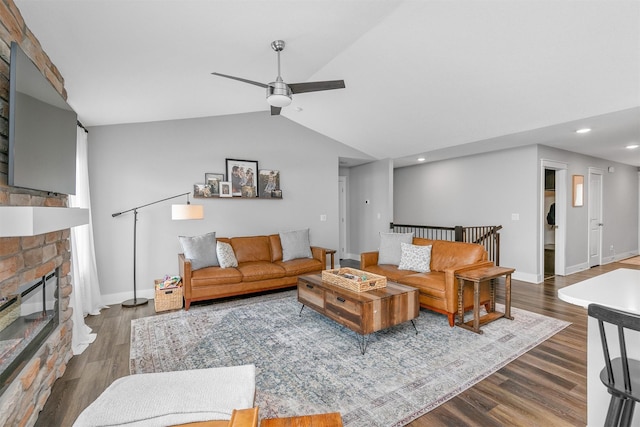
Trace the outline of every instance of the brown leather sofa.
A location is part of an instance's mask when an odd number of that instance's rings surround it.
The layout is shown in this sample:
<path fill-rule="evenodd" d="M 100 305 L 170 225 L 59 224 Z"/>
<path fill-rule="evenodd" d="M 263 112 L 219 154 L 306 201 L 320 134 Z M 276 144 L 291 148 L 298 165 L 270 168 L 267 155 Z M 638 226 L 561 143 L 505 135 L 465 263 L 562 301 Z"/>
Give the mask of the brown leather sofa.
<path fill-rule="evenodd" d="M 413 237 L 413 245 L 432 245 L 431 255 L 430 272 L 423 273 L 407 270 L 399 270 L 398 266 L 389 264 L 378 265 L 378 251 L 361 253 L 360 269 L 372 273 L 386 276 L 390 280 L 419 289 L 419 299 L 421 307 L 447 315 L 450 327 L 454 325 L 458 307 L 458 282 L 454 275 L 458 272 L 494 264 L 488 260 L 488 255 L 483 246 L 477 244 L 439 240 L 432 240 Z M 473 307 L 473 286 L 465 286 L 464 292 L 465 312 Z M 482 283 L 480 297 L 481 304 L 488 305 L 490 298 L 489 286 Z"/>
<path fill-rule="evenodd" d="M 283 261 L 283 253 L 279 234 L 264 236 L 252 236 L 228 238 L 219 237 L 215 240 L 228 243 L 232 246 L 238 263 L 238 268 L 208 267 L 192 271 L 191 263 L 182 253 L 178 254 L 179 268 L 184 288 L 185 309 L 189 310 L 191 302 L 226 297 L 295 286 L 299 275 L 320 272 L 326 268 L 326 249 L 318 247 L 311 246 L 312 258 L 301 258 Z"/>

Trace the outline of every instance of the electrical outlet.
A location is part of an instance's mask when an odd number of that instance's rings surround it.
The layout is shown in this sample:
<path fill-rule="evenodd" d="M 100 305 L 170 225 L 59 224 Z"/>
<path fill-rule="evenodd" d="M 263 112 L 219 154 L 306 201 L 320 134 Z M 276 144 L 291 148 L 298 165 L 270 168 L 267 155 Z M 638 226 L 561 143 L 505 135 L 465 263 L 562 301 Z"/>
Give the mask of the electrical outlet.
<path fill-rule="evenodd" d="M 614 245 L 610 245 L 610 252 L 613 253 L 614 251 Z"/>

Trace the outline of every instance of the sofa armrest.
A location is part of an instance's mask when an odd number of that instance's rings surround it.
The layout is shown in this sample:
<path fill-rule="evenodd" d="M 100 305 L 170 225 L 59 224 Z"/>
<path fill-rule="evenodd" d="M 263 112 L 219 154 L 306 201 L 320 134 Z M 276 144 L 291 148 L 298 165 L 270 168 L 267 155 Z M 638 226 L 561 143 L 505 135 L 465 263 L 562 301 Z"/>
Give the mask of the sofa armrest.
<path fill-rule="evenodd" d="M 454 312 L 457 310 L 458 292 L 458 280 L 454 277 L 457 273 L 478 268 L 492 266 L 495 264 L 491 261 L 484 260 L 486 261 L 479 261 L 475 263 L 455 266 L 448 268 L 444 270 L 445 276 L 445 296 L 447 308 L 450 312 Z"/>
<path fill-rule="evenodd" d="M 371 252 L 367 252 L 361 253 L 360 258 L 360 269 L 364 271 L 367 266 L 377 265 L 378 263 L 378 259 L 379 251 L 373 251 Z"/>
<path fill-rule="evenodd" d="M 315 246 L 311 246 L 312 257 L 315 259 L 319 260 L 322 264 L 324 270 L 326 267 L 326 248 L 319 247 Z"/>
<path fill-rule="evenodd" d="M 184 296 L 185 299 L 191 299 L 191 278 L 192 274 L 191 265 L 191 261 L 185 257 L 183 253 L 178 253 L 179 273 L 182 279 L 183 284 Z"/>

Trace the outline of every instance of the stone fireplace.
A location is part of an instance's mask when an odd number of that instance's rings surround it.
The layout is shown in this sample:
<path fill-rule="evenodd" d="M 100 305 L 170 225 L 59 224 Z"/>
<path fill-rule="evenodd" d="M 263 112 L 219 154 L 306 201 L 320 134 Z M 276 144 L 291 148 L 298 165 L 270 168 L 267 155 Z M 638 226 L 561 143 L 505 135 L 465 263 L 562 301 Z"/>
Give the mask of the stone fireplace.
<path fill-rule="evenodd" d="M 71 356 L 72 310 L 69 306 L 69 297 L 72 291 L 70 271 L 70 229 L 64 229 L 32 236 L 0 237 L 0 297 L 10 298 L 22 292 L 25 286 L 55 271 L 57 286 L 57 324 L 53 324 L 49 335 L 45 337 L 30 356 L 21 361 L 19 369 L 4 386 L 0 399 L 0 425 L 23 426 L 34 425 L 39 414 L 50 394 L 54 381 L 63 374 Z M 12 0 L 0 1 L 0 206 L 68 207 L 68 196 L 12 187 L 7 185 L 8 159 L 8 140 L 7 129 L 10 47 L 12 41 L 17 42 L 65 99 L 64 80 L 24 21 L 18 9 Z"/>
<path fill-rule="evenodd" d="M 18 286 L 16 294 L 0 298 L 0 395 L 1 395 L 59 324 L 59 306 L 57 301 L 58 289 L 58 269 L 36 280 Z"/>

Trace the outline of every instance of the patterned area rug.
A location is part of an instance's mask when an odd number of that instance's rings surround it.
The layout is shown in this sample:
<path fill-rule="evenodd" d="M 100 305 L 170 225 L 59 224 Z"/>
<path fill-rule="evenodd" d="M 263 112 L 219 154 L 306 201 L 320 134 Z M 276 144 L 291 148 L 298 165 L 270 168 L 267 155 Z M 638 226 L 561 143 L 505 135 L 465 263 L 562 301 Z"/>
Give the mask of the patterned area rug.
<path fill-rule="evenodd" d="M 512 309 L 515 320 L 500 319 L 484 326 L 482 336 L 460 328 L 449 328 L 446 317 L 423 309 L 416 320 L 417 336 L 410 322 L 370 335 L 365 356 L 359 350 L 359 335 L 308 308 L 300 312 L 295 290 L 197 307 L 183 311 L 132 320 L 130 373 L 160 372 L 246 364 L 256 365 L 256 403 L 261 419 L 337 411 L 341 413 L 345 426 L 402 426 L 465 390 L 569 325 L 569 323 L 518 309 Z"/>

